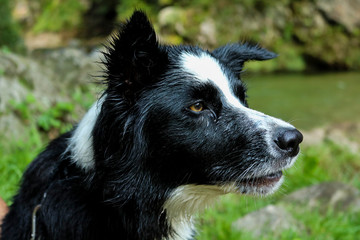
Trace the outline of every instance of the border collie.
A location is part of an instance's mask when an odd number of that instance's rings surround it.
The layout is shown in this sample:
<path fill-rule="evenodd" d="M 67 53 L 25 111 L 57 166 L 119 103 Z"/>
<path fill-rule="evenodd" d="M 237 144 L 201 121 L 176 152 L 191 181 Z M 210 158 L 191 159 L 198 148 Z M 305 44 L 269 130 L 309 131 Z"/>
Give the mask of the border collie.
<path fill-rule="evenodd" d="M 277 55 L 259 46 L 247 43 L 229 44 L 210 51 L 192 46 L 171 46 L 159 44 L 153 28 L 145 14 L 137 10 L 123 26 L 118 35 L 114 36 L 104 56 L 106 90 L 74 129 L 54 140 L 30 165 L 24 174 L 21 186 L 2 225 L 2 240 L 39 239 L 44 240 L 139 239 L 190 239 L 194 238 L 193 215 L 213 202 L 218 196 L 229 193 L 267 195 L 278 189 L 283 180 L 282 171 L 292 166 L 298 154 L 302 135 L 292 125 L 249 108 L 246 99 L 246 89 L 240 78 L 244 63 L 249 60 L 265 60 L 273 58 Z"/>

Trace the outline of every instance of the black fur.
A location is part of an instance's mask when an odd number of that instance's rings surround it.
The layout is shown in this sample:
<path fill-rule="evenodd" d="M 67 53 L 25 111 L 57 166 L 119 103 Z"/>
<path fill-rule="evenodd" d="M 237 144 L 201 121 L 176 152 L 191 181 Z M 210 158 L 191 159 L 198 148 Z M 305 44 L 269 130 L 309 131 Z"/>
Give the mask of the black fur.
<path fill-rule="evenodd" d="M 163 206 L 177 187 L 188 184 L 201 185 L 214 185 L 244 181 L 243 177 L 253 174 L 262 167 L 262 162 L 257 160 L 262 159 L 272 166 L 283 165 L 270 157 L 265 147 L 264 131 L 246 116 L 234 111 L 224 100 L 218 89 L 212 83 L 193 81 L 194 76 L 179 66 L 181 54 L 185 52 L 199 56 L 204 53 L 218 59 L 235 95 L 243 105 L 247 106 L 244 86 L 239 78 L 244 62 L 250 60 L 264 60 L 272 58 L 276 55 L 260 47 L 248 44 L 232 44 L 221 47 L 212 52 L 205 51 L 197 47 L 185 46 L 166 46 L 158 44 L 154 30 L 144 13 L 137 11 L 113 39 L 105 55 L 105 83 L 107 87 L 102 97 L 101 110 L 91 131 L 93 155 L 94 166 L 88 169 L 83 169 L 71 153 L 69 142 L 77 127 L 52 142 L 30 165 L 24 174 L 20 190 L 16 196 L 2 227 L 2 240 L 30 239 L 33 208 L 42 204 L 36 215 L 36 239 L 46 240 L 135 239 L 169 239 L 177 234 L 167 219 L 167 211 Z M 192 111 L 188 108 L 197 101 L 205 102 L 205 109 L 200 113 Z"/>

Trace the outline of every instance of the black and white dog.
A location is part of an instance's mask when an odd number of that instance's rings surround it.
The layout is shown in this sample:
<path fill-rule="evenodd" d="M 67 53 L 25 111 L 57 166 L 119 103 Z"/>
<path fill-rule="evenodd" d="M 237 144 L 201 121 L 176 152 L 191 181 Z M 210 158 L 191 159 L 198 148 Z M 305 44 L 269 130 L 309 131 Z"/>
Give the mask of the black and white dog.
<path fill-rule="evenodd" d="M 277 55 L 256 45 L 246 43 L 225 45 L 211 52 L 192 46 L 165 46 L 158 43 L 154 30 L 144 13 L 136 11 L 113 40 L 104 57 L 106 90 L 74 129 L 55 140 L 35 159 L 24 174 L 21 187 L 2 226 L 2 240 L 39 239 L 44 240 L 139 239 L 191 239 L 194 235 L 193 214 L 207 206 L 218 196 L 228 193 L 267 195 L 277 190 L 283 181 L 282 170 L 292 166 L 298 153 L 302 135 L 292 125 L 249 108 L 246 99 L 246 89 L 240 78 L 244 63 L 249 60 L 268 60 Z"/>

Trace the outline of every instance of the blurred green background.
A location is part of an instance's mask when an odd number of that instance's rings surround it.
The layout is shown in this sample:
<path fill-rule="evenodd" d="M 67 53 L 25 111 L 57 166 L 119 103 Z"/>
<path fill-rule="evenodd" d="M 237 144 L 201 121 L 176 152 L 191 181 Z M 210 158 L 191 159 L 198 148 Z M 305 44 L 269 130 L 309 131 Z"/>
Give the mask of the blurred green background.
<path fill-rule="evenodd" d="M 294 167 L 286 172 L 286 182 L 278 193 L 266 198 L 259 198 L 231 195 L 224 197 L 212 208 L 199 215 L 197 239 L 359 239 L 360 233 L 360 67 L 360 2 L 356 0 L 281 0 L 277 1 L 257 0 L 179 0 L 0 0 L 0 195 L 9 205 L 25 168 L 51 139 L 68 130 L 77 122 L 100 94 L 103 87 L 95 84 L 101 68 L 98 64 L 104 44 L 120 23 L 130 16 L 134 9 L 142 9 L 146 11 L 159 35 L 160 42 L 171 44 L 194 44 L 210 50 L 230 42 L 253 41 L 279 54 L 279 58 L 264 62 L 251 62 L 246 65 L 246 71 L 242 76 L 249 89 L 249 102 L 251 107 L 290 122 L 303 131 L 305 137 L 301 155 Z M 263 225 L 259 223 L 268 216 L 260 214 L 270 206 L 281 207 L 288 215 L 267 214 L 273 217 Z M 256 231 L 249 224 L 246 228 L 236 227 L 236 221 L 247 221 L 250 217 L 255 215 Z M 301 190 L 308 190 L 306 201 L 288 198 Z M 319 197 L 308 189 L 317 188 Z M 346 209 L 335 206 L 351 203 Z M 292 223 L 290 227 L 281 221 Z"/>

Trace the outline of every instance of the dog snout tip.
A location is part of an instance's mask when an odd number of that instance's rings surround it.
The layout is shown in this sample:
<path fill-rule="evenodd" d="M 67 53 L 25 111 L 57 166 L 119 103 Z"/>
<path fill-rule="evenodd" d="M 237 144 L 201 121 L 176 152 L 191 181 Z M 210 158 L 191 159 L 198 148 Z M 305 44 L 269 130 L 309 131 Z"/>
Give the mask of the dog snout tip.
<path fill-rule="evenodd" d="M 287 152 L 290 156 L 294 156 L 298 154 L 299 150 L 299 146 L 300 144 L 303 140 L 303 136 L 300 131 L 296 130 L 298 129 L 292 129 L 284 128 L 282 129 L 278 129 L 277 133 L 274 140 L 277 146 L 283 151 Z"/>

